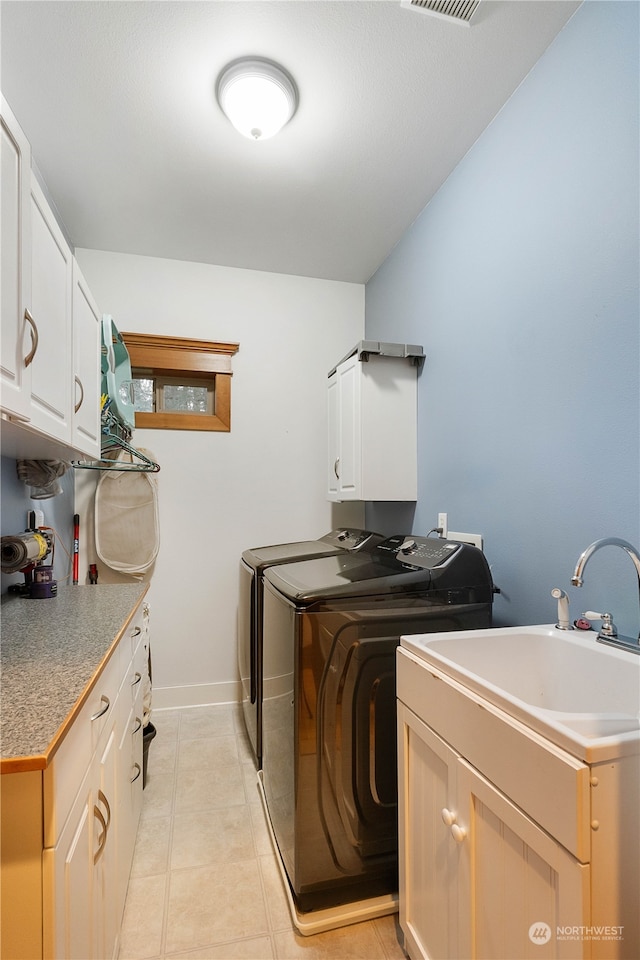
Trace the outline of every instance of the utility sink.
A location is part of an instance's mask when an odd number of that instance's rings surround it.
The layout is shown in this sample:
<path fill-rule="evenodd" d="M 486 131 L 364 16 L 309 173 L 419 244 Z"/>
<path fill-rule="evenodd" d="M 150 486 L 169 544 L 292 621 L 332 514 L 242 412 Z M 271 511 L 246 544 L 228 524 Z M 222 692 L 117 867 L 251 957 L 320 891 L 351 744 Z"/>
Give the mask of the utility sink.
<path fill-rule="evenodd" d="M 564 747 L 585 756 L 585 747 L 591 755 L 598 741 L 609 756 L 618 748 L 625 753 L 640 750 L 640 656 L 597 643 L 594 632 L 558 630 L 553 624 L 521 627 L 497 628 L 402 637 L 401 645 L 493 704 Z"/>

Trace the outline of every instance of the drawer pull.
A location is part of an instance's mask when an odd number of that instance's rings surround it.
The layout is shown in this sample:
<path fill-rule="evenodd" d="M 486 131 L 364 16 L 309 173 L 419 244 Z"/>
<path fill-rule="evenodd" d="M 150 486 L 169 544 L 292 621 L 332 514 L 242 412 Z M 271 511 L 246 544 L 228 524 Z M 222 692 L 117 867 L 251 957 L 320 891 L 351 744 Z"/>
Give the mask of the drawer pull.
<path fill-rule="evenodd" d="M 134 783 L 140 776 L 142 771 L 140 765 L 136 762 L 135 764 L 134 762 L 134 767 L 137 771 L 137 772 L 133 778 L 131 779 L 131 783 Z"/>
<path fill-rule="evenodd" d="M 138 636 L 142 633 L 142 629 L 140 626 L 136 626 L 131 633 L 131 637 L 134 638 Z"/>
<path fill-rule="evenodd" d="M 98 719 L 102 716 L 110 709 L 110 703 L 109 698 L 102 694 L 101 699 L 101 703 L 105 703 L 104 707 L 93 715 L 90 718 L 92 722 Z"/>
<path fill-rule="evenodd" d="M 25 309 L 24 316 L 30 327 L 31 342 L 32 346 L 31 350 L 24 359 L 24 367 L 27 368 L 33 360 L 37 351 L 39 342 L 39 336 L 37 326 L 34 319 L 28 309 Z"/>
<path fill-rule="evenodd" d="M 93 862 L 96 864 L 104 851 L 107 835 L 107 823 L 106 823 L 102 813 L 97 805 L 94 805 L 94 816 L 100 823 L 102 830 L 98 842 L 99 844 L 98 849 L 94 855 Z"/>
<path fill-rule="evenodd" d="M 140 673 L 137 670 L 134 676 L 134 680 L 131 682 L 131 686 L 134 686 L 141 682 L 142 677 Z"/>
<path fill-rule="evenodd" d="M 142 722 L 140 718 L 136 717 L 135 720 L 137 725 L 135 727 L 132 732 L 132 736 L 133 735 L 137 734 L 142 727 Z"/>

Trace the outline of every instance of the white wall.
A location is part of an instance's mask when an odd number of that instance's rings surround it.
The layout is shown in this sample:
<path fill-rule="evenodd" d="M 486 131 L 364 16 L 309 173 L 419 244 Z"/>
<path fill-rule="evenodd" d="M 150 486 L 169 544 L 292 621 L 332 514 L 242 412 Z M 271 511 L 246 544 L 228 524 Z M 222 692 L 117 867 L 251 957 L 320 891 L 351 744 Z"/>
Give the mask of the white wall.
<path fill-rule="evenodd" d="M 133 442 L 152 451 L 160 464 L 159 487 L 161 546 L 151 582 L 154 707 L 233 700 L 237 698 L 236 633 L 239 559 L 244 548 L 317 537 L 340 523 L 363 523 L 361 506 L 331 505 L 325 499 L 326 451 L 326 373 L 364 334 L 364 286 L 81 249 L 75 254 L 101 310 L 111 314 L 119 330 L 235 342 L 241 345 L 233 360 L 231 433 L 137 430 Z M 93 471 L 77 475 L 78 504 L 83 514 L 82 571 L 95 559 L 90 550 Z M 118 576 L 100 567 L 100 583 L 118 580 Z"/>

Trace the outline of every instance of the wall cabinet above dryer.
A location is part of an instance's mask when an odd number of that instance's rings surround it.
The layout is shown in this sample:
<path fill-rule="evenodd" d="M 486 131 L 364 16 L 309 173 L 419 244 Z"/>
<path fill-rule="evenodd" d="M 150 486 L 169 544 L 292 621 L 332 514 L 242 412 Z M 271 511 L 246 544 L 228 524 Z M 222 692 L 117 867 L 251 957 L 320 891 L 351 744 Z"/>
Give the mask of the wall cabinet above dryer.
<path fill-rule="evenodd" d="M 335 501 L 357 500 L 364 501 L 411 501 L 417 499 L 417 373 L 424 358 L 421 346 L 361 341 L 355 349 L 328 374 L 328 478 L 327 499 Z"/>

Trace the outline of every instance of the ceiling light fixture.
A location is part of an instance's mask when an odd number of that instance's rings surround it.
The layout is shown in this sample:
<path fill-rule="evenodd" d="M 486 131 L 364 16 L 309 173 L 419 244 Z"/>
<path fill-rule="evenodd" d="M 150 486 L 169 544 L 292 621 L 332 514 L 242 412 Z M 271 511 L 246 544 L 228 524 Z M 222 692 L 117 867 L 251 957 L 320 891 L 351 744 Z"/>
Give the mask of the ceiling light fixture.
<path fill-rule="evenodd" d="M 269 60 L 258 58 L 242 58 L 227 65 L 218 78 L 216 92 L 219 105 L 234 127 L 247 138 L 261 140 L 274 136 L 291 118 L 295 112 L 298 100 L 297 91 L 294 81 L 283 68 Z"/>

